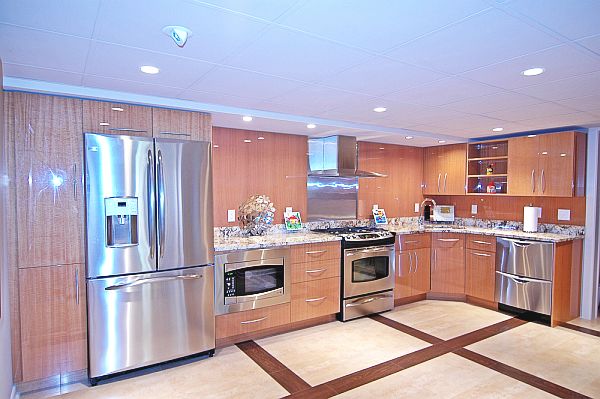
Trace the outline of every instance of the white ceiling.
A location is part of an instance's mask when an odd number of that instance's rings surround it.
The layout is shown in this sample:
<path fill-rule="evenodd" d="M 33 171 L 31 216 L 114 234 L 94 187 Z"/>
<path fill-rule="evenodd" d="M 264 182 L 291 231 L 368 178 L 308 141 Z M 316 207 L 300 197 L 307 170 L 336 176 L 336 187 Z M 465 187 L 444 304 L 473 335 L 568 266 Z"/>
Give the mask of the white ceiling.
<path fill-rule="evenodd" d="M 8 88 L 34 88 L 53 81 L 55 93 L 100 89 L 137 95 L 156 96 L 161 104 L 169 101 L 226 106 L 222 113 L 207 105 L 214 115 L 214 125 L 313 135 L 340 133 L 355 135 L 363 140 L 426 146 L 436 144 L 438 138 L 461 140 L 496 135 L 491 128 L 504 127 L 502 134 L 567 126 L 600 126 L 600 0 L 378 0 L 204 0 L 5 0 L 0 3 L 0 51 Z M 181 24 L 194 31 L 185 48 L 178 48 L 161 30 L 165 25 Z M 541 65 L 547 72 L 535 77 L 522 77 L 521 70 Z M 140 73 L 140 65 L 155 65 L 162 71 L 156 76 Z M 248 124 L 241 121 L 240 114 L 261 115 Z M 371 111 L 376 106 L 388 107 L 388 111 L 380 114 Z M 320 125 L 314 130 L 305 128 L 308 121 Z"/>

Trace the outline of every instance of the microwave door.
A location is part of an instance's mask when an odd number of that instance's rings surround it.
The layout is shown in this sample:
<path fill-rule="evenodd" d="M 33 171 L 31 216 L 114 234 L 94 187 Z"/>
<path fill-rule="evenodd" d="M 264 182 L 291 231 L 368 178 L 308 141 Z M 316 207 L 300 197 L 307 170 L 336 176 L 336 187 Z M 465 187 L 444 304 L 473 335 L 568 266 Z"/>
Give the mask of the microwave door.
<path fill-rule="evenodd" d="M 158 261 L 158 270 L 164 270 L 211 264 L 214 262 L 213 241 L 211 158 L 211 148 L 209 142 L 160 139 L 155 139 L 157 225 Z"/>
<path fill-rule="evenodd" d="M 86 133 L 84 139 L 86 207 L 87 274 L 89 278 L 156 271 L 156 235 L 154 209 L 154 144 L 151 138 Z"/>

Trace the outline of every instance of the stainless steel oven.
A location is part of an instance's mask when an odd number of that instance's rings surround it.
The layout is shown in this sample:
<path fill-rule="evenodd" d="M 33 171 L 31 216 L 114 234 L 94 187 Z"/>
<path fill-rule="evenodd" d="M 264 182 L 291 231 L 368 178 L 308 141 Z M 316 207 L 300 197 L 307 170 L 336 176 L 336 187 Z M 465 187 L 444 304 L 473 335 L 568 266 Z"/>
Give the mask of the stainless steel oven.
<path fill-rule="evenodd" d="M 395 276 L 394 272 L 395 268 L 394 245 L 386 245 L 373 247 L 348 249 L 344 250 L 344 293 L 345 297 L 353 297 L 366 294 L 393 289 Z"/>
<path fill-rule="evenodd" d="M 215 314 L 223 314 L 259 308 L 289 302 L 290 298 L 291 281 L 289 258 L 289 248 L 279 249 L 264 249 L 234 252 L 228 254 L 216 255 L 215 260 Z"/>

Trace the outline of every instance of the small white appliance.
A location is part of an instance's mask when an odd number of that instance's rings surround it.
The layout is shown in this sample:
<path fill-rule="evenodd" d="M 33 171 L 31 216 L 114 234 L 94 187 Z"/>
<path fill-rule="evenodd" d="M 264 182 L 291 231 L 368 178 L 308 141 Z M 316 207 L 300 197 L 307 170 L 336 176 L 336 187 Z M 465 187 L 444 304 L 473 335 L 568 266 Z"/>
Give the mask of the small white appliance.
<path fill-rule="evenodd" d="M 434 205 L 433 210 L 432 221 L 437 222 L 454 222 L 455 218 L 455 210 L 453 205 Z"/>

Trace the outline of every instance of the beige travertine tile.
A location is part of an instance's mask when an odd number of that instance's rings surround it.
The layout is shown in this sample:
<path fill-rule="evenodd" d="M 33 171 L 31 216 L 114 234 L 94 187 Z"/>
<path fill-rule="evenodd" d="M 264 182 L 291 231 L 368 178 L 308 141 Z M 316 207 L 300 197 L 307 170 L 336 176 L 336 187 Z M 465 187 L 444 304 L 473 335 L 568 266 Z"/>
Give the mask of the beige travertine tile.
<path fill-rule="evenodd" d="M 491 310 L 460 302 L 446 301 L 426 300 L 398 307 L 390 312 L 383 313 L 381 315 L 435 336 L 442 339 L 448 339 L 465 334 L 508 319 L 511 317 L 492 310 Z"/>
<path fill-rule="evenodd" d="M 368 318 L 362 318 L 343 323 L 339 322 L 334 322 L 277 336 L 266 338 L 256 342 L 311 385 L 316 385 L 377 364 L 429 346 L 431 346 L 427 343 Z"/>
<path fill-rule="evenodd" d="M 594 397 L 600 397 L 600 338 L 566 329 L 553 328 L 533 323 L 528 323 L 516 328 L 474 344 L 466 348 L 474 351 L 578 392 Z"/>
<path fill-rule="evenodd" d="M 191 363 L 149 374 L 96 386 L 92 388 L 84 388 L 61 396 L 61 398 L 78 399 L 95 399 L 103 398 L 118 399 L 122 398 L 135 399 L 156 399 L 179 398 L 185 399 L 210 398 L 279 398 L 289 393 L 255 363 L 236 347 L 232 346 L 218 351 L 215 357 L 204 359 Z"/>
<path fill-rule="evenodd" d="M 432 398 L 521 398 L 526 397 L 530 399 L 552 397 L 554 396 L 463 358 L 453 354 L 447 354 L 442 356 L 344 393 L 335 397 L 344 398 L 417 398 L 421 399 Z"/>
<path fill-rule="evenodd" d="M 569 324 L 572 324 L 590 329 L 598 331 L 600 331 L 600 317 L 595 319 L 591 320 L 582 319 L 580 318 L 570 321 Z"/>

